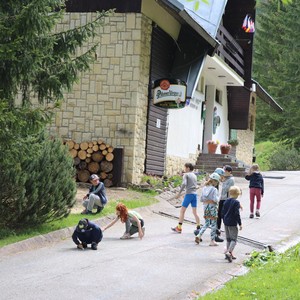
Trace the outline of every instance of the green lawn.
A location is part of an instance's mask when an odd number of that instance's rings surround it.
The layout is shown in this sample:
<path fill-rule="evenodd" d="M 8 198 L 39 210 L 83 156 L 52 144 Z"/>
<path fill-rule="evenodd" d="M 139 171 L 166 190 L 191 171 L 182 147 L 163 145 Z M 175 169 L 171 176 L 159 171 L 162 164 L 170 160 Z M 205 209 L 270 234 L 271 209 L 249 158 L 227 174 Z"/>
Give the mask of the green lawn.
<path fill-rule="evenodd" d="M 77 225 L 78 221 L 84 216 L 79 213 L 77 214 L 70 214 L 67 218 L 44 224 L 34 228 L 25 229 L 14 232 L 0 231 L 0 247 L 33 237 L 37 235 L 49 233 L 49 232 Z M 121 202 L 125 204 L 129 209 L 133 209 L 139 207 L 147 206 L 159 202 L 154 198 L 158 193 L 150 192 L 139 192 L 139 196 L 138 199 L 125 200 L 123 199 L 114 200 L 110 200 L 103 211 L 99 214 L 95 215 L 89 215 L 88 217 L 90 220 L 97 219 L 104 216 L 112 214 L 115 212 L 115 207 L 117 202 Z"/>
<path fill-rule="evenodd" d="M 257 266 L 254 259 L 250 272 L 227 283 L 224 288 L 199 298 L 198 299 L 210 300 L 215 299 L 225 300 L 230 299 L 269 300 L 273 299 L 284 300 L 291 300 L 300 299 L 299 292 L 300 264 L 300 246 L 298 245 L 285 253 L 274 257 L 264 264 L 263 264 L 257 260 Z"/>

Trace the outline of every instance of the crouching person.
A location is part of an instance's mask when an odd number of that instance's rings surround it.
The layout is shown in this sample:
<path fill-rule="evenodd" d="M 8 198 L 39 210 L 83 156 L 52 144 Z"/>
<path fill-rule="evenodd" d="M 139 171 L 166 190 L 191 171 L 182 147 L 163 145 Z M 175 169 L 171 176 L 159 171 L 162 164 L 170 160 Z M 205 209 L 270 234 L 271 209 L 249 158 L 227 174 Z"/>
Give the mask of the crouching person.
<path fill-rule="evenodd" d="M 92 174 L 89 179 L 92 185 L 90 189 L 89 188 L 89 192 L 83 199 L 83 206 L 86 208 L 80 213 L 83 214 L 93 214 L 92 210 L 95 208 L 97 209 L 96 213 L 100 213 L 103 209 L 107 202 L 107 199 L 105 187 L 103 183 L 99 179 L 98 175 L 94 174 Z"/>
<path fill-rule="evenodd" d="M 123 223 L 125 223 L 125 232 L 122 237 L 119 238 L 123 240 L 131 238 L 132 234 L 138 233 L 140 240 L 144 237 L 145 232 L 144 221 L 141 215 L 137 212 L 132 210 L 128 210 L 126 206 L 122 203 L 118 203 L 116 207 L 116 218 L 110 223 L 103 228 L 103 232 L 104 231 L 112 226 L 119 220 Z"/>
<path fill-rule="evenodd" d="M 80 220 L 72 236 L 72 238 L 74 242 L 77 246 L 77 248 L 82 250 L 86 248 L 87 248 L 88 244 L 91 244 L 91 249 L 96 250 L 97 250 L 98 243 L 101 241 L 103 236 L 102 231 L 100 227 L 94 223 L 91 222 L 87 219 L 85 218 Z"/>

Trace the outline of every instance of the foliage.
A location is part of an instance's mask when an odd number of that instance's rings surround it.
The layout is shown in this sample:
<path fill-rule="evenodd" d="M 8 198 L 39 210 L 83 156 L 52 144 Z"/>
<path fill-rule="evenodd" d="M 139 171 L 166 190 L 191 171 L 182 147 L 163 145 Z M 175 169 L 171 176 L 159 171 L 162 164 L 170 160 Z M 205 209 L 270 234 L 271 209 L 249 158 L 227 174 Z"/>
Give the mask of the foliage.
<path fill-rule="evenodd" d="M 263 142 L 255 144 L 255 148 L 256 162 L 257 163 L 259 164 L 260 168 L 261 171 L 265 171 L 270 170 L 270 166 L 269 159 L 273 152 L 274 151 L 275 151 L 277 143 L 275 143 L 271 141 L 266 141 L 268 142 Z"/>
<path fill-rule="evenodd" d="M 270 170 L 300 170 L 300 155 L 299 151 L 294 148 L 292 148 L 289 146 L 281 145 L 283 146 L 279 147 L 270 155 L 269 160 Z"/>
<path fill-rule="evenodd" d="M 250 254 L 250 258 L 245 261 L 244 264 L 245 266 L 250 267 L 261 267 L 265 265 L 267 263 L 271 261 L 273 261 L 278 257 L 276 253 L 277 252 L 271 252 L 267 250 L 265 250 L 260 252 L 258 251 L 252 251 Z"/>
<path fill-rule="evenodd" d="M 27 227 L 34 224 L 36 225 L 48 221 L 59 219 L 68 215 L 73 204 L 76 191 L 76 184 L 74 178 L 73 160 L 68 154 L 67 148 L 58 140 L 51 140 L 44 136 L 39 135 L 34 137 L 30 136 L 21 143 L 27 151 L 20 153 L 17 162 L 15 159 L 15 166 L 4 160 L 0 173 L 0 184 L 2 187 L 2 191 L 0 195 L 0 225 L 9 228 Z M 6 155 L 7 151 L 2 154 Z"/>
<path fill-rule="evenodd" d="M 93 21 L 83 26 L 73 28 L 67 31 L 56 32 L 55 25 L 62 20 L 64 13 L 64 0 L 29 0 L 21 1 L 0 1 L 0 8 L 0 89 L 0 101 L 7 101 L 12 108 L 16 103 L 16 95 L 21 92 L 22 105 L 30 105 L 33 98 L 37 97 L 40 103 L 58 103 L 63 97 L 63 89 L 70 89 L 78 77 L 79 72 L 87 70 L 94 59 L 94 53 L 98 44 L 96 44 L 80 55 L 77 50 L 86 42 L 97 34 L 97 28 L 104 23 L 104 18 L 109 12 L 99 13 Z"/>
<path fill-rule="evenodd" d="M 214 299 L 247 299 L 251 300 L 256 299 L 299 299 L 298 283 L 300 271 L 300 259 L 299 252 L 300 246 L 298 245 L 283 254 L 276 255 L 271 253 L 259 254 L 257 256 L 256 261 L 260 261 L 258 264 L 259 266 L 252 265 L 250 272 L 231 281 L 226 284 L 225 287 L 215 292 L 210 293 L 198 299 L 203 299 L 207 300 Z"/>
<path fill-rule="evenodd" d="M 300 25 L 300 0 L 286 1 L 288 5 L 281 5 L 281 1 L 260 1 L 257 8 L 255 44 L 254 65 L 254 74 L 257 79 L 284 109 L 283 113 L 275 113 L 268 105 L 261 101 L 257 101 L 256 142 L 270 140 L 275 142 L 279 141 L 283 138 L 298 149 L 300 145 L 300 116 L 299 112 L 300 90 L 300 75 L 298 63 L 300 59 L 300 33 L 298 29 Z M 276 27 L 276 31 L 272 29 Z"/>
<path fill-rule="evenodd" d="M 231 139 L 226 142 L 232 146 L 237 146 L 239 143 L 237 139 Z"/>
<path fill-rule="evenodd" d="M 169 177 L 165 176 L 161 177 L 160 176 L 144 175 L 141 180 L 141 183 L 146 183 L 150 185 L 150 187 L 154 188 L 155 189 L 160 189 L 169 187 L 173 187 L 174 188 L 181 185 L 182 183 L 182 176 L 178 175 L 176 175 Z"/>

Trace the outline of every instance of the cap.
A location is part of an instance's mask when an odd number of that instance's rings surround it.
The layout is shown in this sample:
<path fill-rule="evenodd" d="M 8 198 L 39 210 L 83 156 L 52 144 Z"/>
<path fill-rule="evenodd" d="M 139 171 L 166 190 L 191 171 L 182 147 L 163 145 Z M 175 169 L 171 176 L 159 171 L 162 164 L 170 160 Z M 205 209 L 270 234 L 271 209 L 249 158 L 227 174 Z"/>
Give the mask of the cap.
<path fill-rule="evenodd" d="M 214 172 L 215 173 L 216 173 L 221 176 L 223 176 L 225 172 L 224 169 L 220 168 L 216 168 Z"/>
<path fill-rule="evenodd" d="M 90 182 L 92 180 L 99 179 L 98 175 L 94 174 L 92 174 L 89 178 Z"/>
<path fill-rule="evenodd" d="M 220 180 L 220 175 L 216 173 L 212 173 L 209 177 L 211 177 L 209 178 L 215 180 L 219 182 Z"/>
<path fill-rule="evenodd" d="M 87 228 L 88 227 L 88 223 L 87 219 L 81 219 L 78 224 L 78 228 L 81 230 L 83 230 Z"/>
<path fill-rule="evenodd" d="M 225 171 L 232 172 L 233 169 L 232 168 L 230 165 L 225 165 L 224 168 Z"/>

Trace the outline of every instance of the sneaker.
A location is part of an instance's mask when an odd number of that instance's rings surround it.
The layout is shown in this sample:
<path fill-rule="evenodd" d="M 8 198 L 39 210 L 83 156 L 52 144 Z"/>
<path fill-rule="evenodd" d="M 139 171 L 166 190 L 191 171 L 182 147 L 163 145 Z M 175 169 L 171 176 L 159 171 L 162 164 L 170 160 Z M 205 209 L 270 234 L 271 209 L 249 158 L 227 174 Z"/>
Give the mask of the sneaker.
<path fill-rule="evenodd" d="M 223 242 L 224 240 L 217 236 L 215 238 L 215 242 Z"/>
<path fill-rule="evenodd" d="M 92 251 L 93 250 L 97 250 L 97 243 L 93 242 L 91 246 Z"/>
<path fill-rule="evenodd" d="M 131 237 L 129 233 L 127 234 L 128 233 L 123 233 L 125 234 L 121 237 L 119 238 L 122 240 L 130 239 Z"/>
<path fill-rule="evenodd" d="M 196 236 L 195 239 L 195 243 L 198 244 L 203 241 L 202 240 L 199 236 Z"/>
<path fill-rule="evenodd" d="M 215 241 L 211 241 L 209 245 L 210 246 L 218 246 L 218 245 Z"/>
<path fill-rule="evenodd" d="M 225 255 L 225 257 L 228 261 L 229 262 L 231 263 L 232 261 L 232 257 L 230 253 L 228 252 L 226 252 Z"/>
<path fill-rule="evenodd" d="M 255 214 L 256 216 L 257 217 L 259 218 L 260 216 L 260 212 L 258 211 L 257 210 Z"/>
<path fill-rule="evenodd" d="M 181 233 L 182 233 L 182 229 L 178 228 L 178 226 L 177 226 L 173 228 L 171 228 L 174 232 Z"/>
<path fill-rule="evenodd" d="M 80 213 L 83 215 L 89 215 L 93 214 L 93 212 L 88 210 L 85 210 Z"/>
<path fill-rule="evenodd" d="M 82 241 L 82 245 L 85 250 L 87 247 L 87 243 L 83 242 Z"/>
<path fill-rule="evenodd" d="M 199 235 L 200 229 L 196 229 L 195 231 L 194 229 L 194 234 L 195 236 Z"/>
<path fill-rule="evenodd" d="M 254 214 L 252 212 L 249 217 L 250 218 L 252 218 L 250 219 L 254 218 Z"/>
<path fill-rule="evenodd" d="M 101 212 L 102 211 L 104 207 L 98 206 L 97 209 L 96 214 Z"/>

